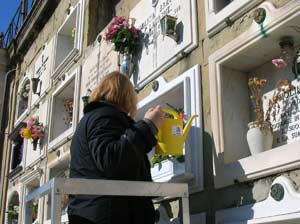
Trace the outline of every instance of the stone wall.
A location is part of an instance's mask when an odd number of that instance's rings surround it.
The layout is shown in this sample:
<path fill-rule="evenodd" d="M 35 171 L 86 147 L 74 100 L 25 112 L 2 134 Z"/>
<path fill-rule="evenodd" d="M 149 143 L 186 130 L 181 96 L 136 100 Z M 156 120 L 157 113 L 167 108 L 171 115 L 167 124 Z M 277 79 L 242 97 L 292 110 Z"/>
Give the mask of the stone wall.
<path fill-rule="evenodd" d="M 177 63 L 165 71 L 163 75 L 167 81 L 172 80 L 185 71 L 197 64 L 201 65 L 203 115 L 204 135 L 204 190 L 190 196 L 190 208 L 192 214 L 205 212 L 207 216 L 207 223 L 210 224 L 214 223 L 215 210 L 240 206 L 264 200 L 267 196 L 272 182 L 278 174 L 276 175 L 245 183 L 236 183 L 235 185 L 216 190 L 214 186 L 213 163 L 214 144 L 212 138 L 210 95 L 209 81 L 208 57 L 213 53 L 246 31 L 250 26 L 253 20 L 253 10 L 249 11 L 233 22 L 233 25 L 227 27 L 212 37 L 208 38 L 205 27 L 205 5 L 204 1 L 197 1 L 197 8 L 198 16 L 197 20 L 198 34 L 199 39 L 197 48 L 187 55 Z M 128 16 L 130 12 L 139 2 L 139 0 L 122 0 L 116 5 L 108 1 L 86 0 L 85 11 L 83 46 L 83 52 L 95 39 L 99 32 L 103 30 L 114 14 L 118 16 Z M 42 48 L 44 43 L 50 40 L 58 30 L 62 23 L 64 18 L 63 16 L 69 6 L 69 1 L 61 1 L 54 13 L 26 54 L 22 62 L 18 64 L 19 69 L 18 76 L 20 78 L 35 59 Z M 289 177 L 299 186 L 299 179 L 300 171 L 297 170 L 289 172 L 283 174 Z M 151 92 L 151 82 L 138 95 L 140 101 Z M 279 8 L 291 0 L 268 0 Z M 54 151 L 49 158 L 49 162 L 56 159 L 56 154 Z M 65 151 L 69 143 L 65 145 L 56 150 Z M 72 0 L 70 4 L 75 5 L 77 1 Z M 82 62 L 82 57 L 78 60 L 78 64 Z M 14 116 L 10 116 L 10 120 L 14 121 Z M 0 62 L 2 61 L 0 54 Z"/>

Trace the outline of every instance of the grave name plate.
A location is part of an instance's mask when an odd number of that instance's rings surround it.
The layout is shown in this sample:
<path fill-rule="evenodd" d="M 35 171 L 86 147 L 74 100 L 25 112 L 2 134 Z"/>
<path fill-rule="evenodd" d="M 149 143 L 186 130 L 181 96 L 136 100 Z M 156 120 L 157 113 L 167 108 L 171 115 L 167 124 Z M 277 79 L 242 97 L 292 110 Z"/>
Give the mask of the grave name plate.
<path fill-rule="evenodd" d="M 273 148 L 282 145 L 291 143 L 300 140 L 300 81 L 294 80 L 292 83 L 293 89 L 288 93 L 280 95 L 280 99 L 278 104 L 279 106 L 274 107 L 271 112 L 271 121 L 271 125 L 273 129 Z M 264 107 L 264 111 L 266 111 L 269 100 L 273 97 L 274 91 L 272 91 L 264 95 L 263 99 Z M 272 115 L 275 111 L 275 117 Z"/>
<path fill-rule="evenodd" d="M 53 58 L 52 49 L 53 51 L 53 44 L 54 42 L 52 38 L 49 42 L 45 43 L 41 51 L 41 52 L 33 64 L 34 64 L 34 68 L 33 77 L 35 78 L 39 78 L 41 83 L 41 91 L 40 95 L 41 95 L 50 88 L 50 81 L 51 65 Z M 33 98 L 32 103 L 34 103 L 39 99 L 38 95 L 33 94 Z M 38 85 L 38 89 L 39 91 L 39 87 Z"/>
<path fill-rule="evenodd" d="M 116 52 L 112 50 L 112 47 L 103 40 L 100 44 L 96 43 L 87 50 L 83 63 L 82 73 L 83 75 L 82 80 L 82 84 L 81 93 L 85 94 L 88 89 L 93 90 L 99 82 L 103 76 L 115 70 L 119 70 L 118 63 L 118 56 Z"/>
<path fill-rule="evenodd" d="M 92 89 L 91 90 L 96 86 L 98 79 L 99 64 L 99 60 L 100 48 L 98 44 L 96 46 L 90 47 L 90 48 L 85 56 L 82 67 L 82 84 L 81 93 L 84 94 L 88 89 Z"/>
<path fill-rule="evenodd" d="M 80 97 L 84 96 L 94 89 L 100 81 L 102 77 L 109 73 L 113 71 L 119 70 L 118 63 L 118 54 L 112 50 L 112 46 L 103 40 L 99 43 L 96 41 L 89 47 L 85 53 L 82 68 L 82 75 L 81 82 Z M 82 116 L 83 104 L 82 99 L 80 102 L 80 117 Z"/>
<path fill-rule="evenodd" d="M 134 75 L 133 80 L 138 86 L 146 85 L 150 80 L 159 75 L 167 68 L 180 59 L 177 55 L 182 52 L 190 52 L 193 48 L 197 46 L 197 30 L 192 30 L 197 27 L 196 25 L 196 16 L 194 12 L 195 0 L 160 0 L 153 6 L 152 1 L 146 0 L 142 0 L 137 5 L 130 13 L 130 18 L 135 18 L 135 26 L 142 31 L 144 37 L 142 41 L 142 50 L 136 55 L 137 59 L 138 72 Z M 162 36 L 160 21 L 166 14 L 177 18 L 177 24 L 176 28 L 178 37 L 178 41 L 166 36 Z"/>

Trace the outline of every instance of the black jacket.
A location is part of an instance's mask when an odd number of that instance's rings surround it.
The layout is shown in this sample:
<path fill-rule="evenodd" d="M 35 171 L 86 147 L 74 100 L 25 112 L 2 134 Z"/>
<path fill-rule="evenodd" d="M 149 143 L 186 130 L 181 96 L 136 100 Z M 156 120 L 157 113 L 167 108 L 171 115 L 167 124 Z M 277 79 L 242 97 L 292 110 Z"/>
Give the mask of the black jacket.
<path fill-rule="evenodd" d="M 155 146 L 156 140 L 149 127 L 145 121 L 134 122 L 129 116 L 119 110 L 114 106 L 104 101 L 99 102 L 93 102 L 87 105 L 84 110 L 85 114 L 78 125 L 72 140 L 71 147 L 70 178 L 104 179 L 117 180 L 147 181 L 151 181 L 150 164 L 146 154 Z M 68 215 L 78 215 L 99 224 L 154 224 L 154 211 L 152 202 L 149 198 L 139 197 L 110 197 L 75 195 L 69 196 Z"/>

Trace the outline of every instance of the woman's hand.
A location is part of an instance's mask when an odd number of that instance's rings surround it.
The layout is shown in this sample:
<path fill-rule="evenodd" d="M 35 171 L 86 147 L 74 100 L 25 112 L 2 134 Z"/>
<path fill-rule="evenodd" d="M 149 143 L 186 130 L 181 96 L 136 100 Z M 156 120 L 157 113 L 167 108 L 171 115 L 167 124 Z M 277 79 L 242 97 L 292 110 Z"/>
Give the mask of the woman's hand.
<path fill-rule="evenodd" d="M 149 109 L 145 114 L 144 119 L 147 119 L 152 121 L 157 128 L 157 129 L 161 129 L 160 128 L 164 119 L 164 113 L 159 105 L 156 105 L 158 106 Z"/>

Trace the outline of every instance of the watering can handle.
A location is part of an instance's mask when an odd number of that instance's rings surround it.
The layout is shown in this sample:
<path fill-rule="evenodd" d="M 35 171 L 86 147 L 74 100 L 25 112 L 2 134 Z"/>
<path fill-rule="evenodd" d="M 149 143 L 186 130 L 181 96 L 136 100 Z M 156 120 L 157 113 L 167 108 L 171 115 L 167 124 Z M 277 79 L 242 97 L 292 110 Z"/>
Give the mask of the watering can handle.
<path fill-rule="evenodd" d="M 173 110 L 165 109 L 163 109 L 163 112 L 171 115 L 176 119 L 179 119 L 179 116 L 177 112 Z"/>

